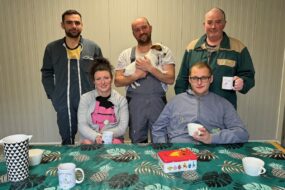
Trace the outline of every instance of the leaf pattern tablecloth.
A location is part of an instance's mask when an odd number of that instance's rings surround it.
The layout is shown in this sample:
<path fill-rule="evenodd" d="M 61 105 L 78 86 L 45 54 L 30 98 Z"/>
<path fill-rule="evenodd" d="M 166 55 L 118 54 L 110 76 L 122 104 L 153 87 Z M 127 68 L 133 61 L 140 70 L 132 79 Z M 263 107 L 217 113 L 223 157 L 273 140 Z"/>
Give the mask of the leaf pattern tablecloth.
<path fill-rule="evenodd" d="M 237 190 L 285 190 L 285 154 L 270 143 L 264 142 L 251 142 L 243 144 L 215 145 L 193 144 L 132 144 L 110 145 L 78 145 L 72 146 L 50 145 L 33 145 L 29 148 L 40 148 L 45 150 L 40 165 L 34 166 L 30 166 L 29 170 L 30 177 L 26 180 L 21 182 L 13 183 L 8 182 L 4 154 L 0 152 L 0 189 L 42 189 L 51 190 L 58 189 L 57 167 L 60 163 L 71 162 L 75 163 L 77 167 L 82 168 L 85 173 L 85 181 L 81 184 L 77 184 L 73 189 L 130 189 L 139 190 L 143 189 L 150 190 L 174 190 L 191 189 L 204 190 L 217 189 L 226 190 L 230 189 Z M 158 164 L 157 152 L 164 150 L 177 150 L 175 149 L 188 148 L 196 154 L 198 158 L 197 165 L 197 170 L 172 173 L 164 173 Z M 241 159 L 246 156 L 252 156 L 260 158 L 265 161 L 266 174 L 256 177 L 249 176 L 244 173 Z M 76 175 L 80 179 L 80 172 Z"/>

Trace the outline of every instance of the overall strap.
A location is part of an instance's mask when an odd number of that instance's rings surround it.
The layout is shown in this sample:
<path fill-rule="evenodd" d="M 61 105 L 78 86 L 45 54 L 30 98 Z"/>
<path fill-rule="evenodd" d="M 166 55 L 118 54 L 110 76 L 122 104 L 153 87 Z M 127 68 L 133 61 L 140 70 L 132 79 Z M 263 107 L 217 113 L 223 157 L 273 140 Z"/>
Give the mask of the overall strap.
<path fill-rule="evenodd" d="M 135 61 L 136 57 L 136 46 L 135 46 L 133 47 L 132 48 L 130 58 L 131 63 Z"/>

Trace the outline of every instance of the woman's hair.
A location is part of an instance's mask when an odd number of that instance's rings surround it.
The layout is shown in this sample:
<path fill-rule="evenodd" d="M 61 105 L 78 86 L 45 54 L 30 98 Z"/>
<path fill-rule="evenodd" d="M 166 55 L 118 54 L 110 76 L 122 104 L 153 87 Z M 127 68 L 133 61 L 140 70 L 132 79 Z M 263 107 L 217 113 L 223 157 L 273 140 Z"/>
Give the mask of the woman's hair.
<path fill-rule="evenodd" d="M 99 58 L 95 58 L 91 67 L 90 72 L 90 77 L 93 82 L 94 78 L 94 74 L 98 71 L 108 71 L 110 74 L 111 78 L 113 78 L 113 67 L 110 63 L 108 59 L 101 57 L 97 57 Z"/>

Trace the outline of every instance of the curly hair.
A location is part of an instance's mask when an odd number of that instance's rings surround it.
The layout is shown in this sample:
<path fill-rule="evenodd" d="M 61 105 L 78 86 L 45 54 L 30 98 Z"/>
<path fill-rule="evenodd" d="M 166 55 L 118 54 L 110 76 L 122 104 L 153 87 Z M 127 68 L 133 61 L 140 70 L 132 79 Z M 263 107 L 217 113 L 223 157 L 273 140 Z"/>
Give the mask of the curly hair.
<path fill-rule="evenodd" d="M 90 77 L 93 82 L 94 78 L 94 74 L 98 71 L 108 71 L 110 74 L 111 78 L 113 78 L 113 69 L 114 69 L 112 65 L 110 64 L 109 60 L 103 57 L 97 57 L 99 58 L 95 58 L 92 65 L 90 69 Z"/>

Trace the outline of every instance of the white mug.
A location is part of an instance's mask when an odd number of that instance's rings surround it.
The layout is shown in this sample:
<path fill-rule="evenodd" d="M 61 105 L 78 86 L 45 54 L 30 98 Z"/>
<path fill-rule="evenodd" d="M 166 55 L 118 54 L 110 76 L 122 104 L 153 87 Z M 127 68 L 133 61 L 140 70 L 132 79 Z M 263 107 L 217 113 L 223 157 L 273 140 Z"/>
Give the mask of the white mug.
<path fill-rule="evenodd" d="M 258 175 L 263 174 L 267 171 L 266 170 L 264 167 L 264 161 L 258 158 L 252 157 L 244 157 L 242 160 L 244 170 L 247 175 L 254 176 L 260 176 Z"/>
<path fill-rule="evenodd" d="M 199 135 L 201 135 L 201 133 L 199 129 L 199 128 L 203 128 L 203 125 L 195 123 L 189 123 L 187 124 L 188 130 L 188 132 L 190 136 L 193 136 L 196 131 L 198 134 Z"/>
<path fill-rule="evenodd" d="M 113 138 L 113 132 L 111 131 L 103 131 L 102 138 L 102 139 L 104 142 L 104 144 L 112 144 Z"/>
<path fill-rule="evenodd" d="M 84 176 L 84 171 L 80 168 L 76 168 L 76 165 L 73 163 L 61 163 L 63 164 L 59 164 L 58 168 L 58 172 L 59 186 L 61 189 L 69 189 L 75 186 L 75 185 L 83 182 L 85 175 Z M 76 171 L 80 171 L 82 174 L 82 178 L 81 180 L 77 180 L 76 177 Z"/>
<path fill-rule="evenodd" d="M 222 80 L 222 89 L 228 90 L 232 90 L 233 88 L 234 82 L 233 77 L 228 77 L 224 76 Z"/>

